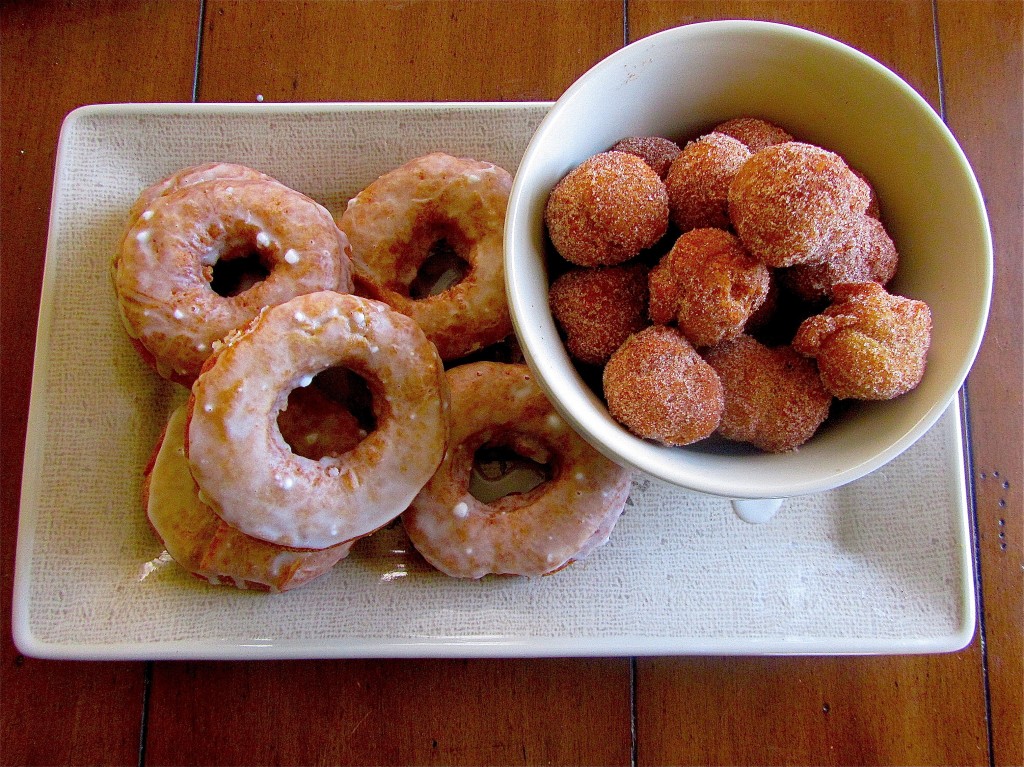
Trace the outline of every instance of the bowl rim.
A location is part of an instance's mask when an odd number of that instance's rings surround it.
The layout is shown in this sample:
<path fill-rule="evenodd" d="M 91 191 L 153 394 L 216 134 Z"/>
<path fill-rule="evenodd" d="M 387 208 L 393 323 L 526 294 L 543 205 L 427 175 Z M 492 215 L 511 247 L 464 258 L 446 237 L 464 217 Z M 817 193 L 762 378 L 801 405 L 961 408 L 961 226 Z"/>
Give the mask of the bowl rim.
<path fill-rule="evenodd" d="M 993 250 L 990 224 L 979 185 L 969 161 L 944 120 L 918 92 L 893 71 L 864 52 L 831 37 L 796 26 L 760 20 L 717 20 L 680 25 L 648 35 L 620 48 L 594 64 L 564 91 L 538 126 L 523 155 L 511 189 L 504 235 L 506 289 L 512 318 L 527 364 L 555 407 L 590 444 L 611 459 L 679 487 L 721 497 L 742 498 L 787 497 L 828 490 L 853 481 L 887 464 L 916 442 L 942 415 L 962 388 L 982 342 L 990 309 L 993 275 Z M 865 69 L 894 89 L 917 110 L 928 116 L 956 164 L 972 198 L 964 202 L 974 210 L 982 229 L 983 294 L 975 312 L 976 328 L 940 398 L 928 404 L 921 416 L 897 437 L 864 460 L 818 476 L 793 478 L 776 484 L 766 493 L 761 482 L 755 488 L 749 479 L 738 478 L 726 489 L 719 480 L 689 470 L 682 478 L 661 460 L 649 465 L 635 455 L 665 449 L 631 434 L 618 424 L 584 422 L 562 402 L 562 384 L 553 382 L 531 348 L 535 338 L 525 318 L 537 310 L 521 302 L 516 240 L 519 230 L 528 231 L 529 225 L 522 208 L 528 195 L 524 170 L 528 171 L 553 125 L 595 77 L 670 39 L 696 38 L 708 33 L 783 36 L 810 46 L 823 47 Z M 630 449 L 618 450 L 608 443 L 614 427 L 616 441 L 625 436 Z"/>

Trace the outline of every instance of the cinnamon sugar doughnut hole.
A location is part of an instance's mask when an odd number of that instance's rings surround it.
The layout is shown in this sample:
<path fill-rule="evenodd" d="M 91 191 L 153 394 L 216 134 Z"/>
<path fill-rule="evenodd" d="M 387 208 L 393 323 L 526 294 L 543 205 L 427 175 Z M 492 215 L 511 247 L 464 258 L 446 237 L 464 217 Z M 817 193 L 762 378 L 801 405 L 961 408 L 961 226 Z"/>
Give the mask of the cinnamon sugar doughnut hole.
<path fill-rule="evenodd" d="M 612 146 L 610 151 L 620 151 L 636 155 L 642 159 L 664 180 L 672 163 L 681 151 L 680 146 L 670 139 L 658 136 L 635 136 L 622 139 Z"/>
<path fill-rule="evenodd" d="M 603 365 L 615 350 L 631 335 L 647 326 L 648 269 L 640 264 L 625 265 L 590 269 L 574 269 L 559 276 L 549 288 L 549 303 L 553 316 L 565 335 L 566 348 L 572 358 L 587 365 Z"/>
<path fill-rule="evenodd" d="M 688 231 L 679 237 L 672 249 L 651 271 L 649 279 L 651 321 L 663 324 L 674 322 L 691 343 L 698 348 L 711 346 L 740 333 L 756 309 L 762 305 L 768 293 L 770 281 L 770 271 L 750 255 L 735 236 L 721 229 L 703 228 Z"/>
<path fill-rule="evenodd" d="M 740 168 L 729 187 L 728 208 L 731 221 L 746 248 L 756 257 L 770 267 L 784 267 L 804 263 L 818 263 L 825 260 L 830 249 L 850 226 L 854 218 L 864 213 L 869 203 L 870 189 L 849 168 L 840 156 L 823 148 L 799 142 L 788 142 L 765 148 L 755 153 Z"/>
<path fill-rule="evenodd" d="M 715 126 L 712 131 L 728 135 L 742 142 L 752 152 L 756 152 L 767 147 L 794 140 L 793 136 L 780 126 L 763 119 L 749 116 L 743 116 L 728 120 Z"/>
<path fill-rule="evenodd" d="M 608 266 L 623 263 L 656 244 L 667 231 L 669 220 L 668 196 L 662 180 L 646 162 L 635 155 L 618 151 L 607 151 L 590 157 L 564 176 L 549 194 L 544 211 L 545 224 L 553 246 L 564 259 L 578 266 Z"/>
<path fill-rule="evenodd" d="M 793 341 L 794 349 L 816 360 L 824 386 L 839 399 L 888 400 L 909 392 L 922 381 L 931 339 L 932 311 L 924 302 L 890 294 L 876 282 L 842 283 L 833 288 L 831 305 L 820 314 L 807 319 L 800 327 Z"/>
<path fill-rule="evenodd" d="M 849 228 L 829 251 L 824 262 L 817 264 L 803 264 L 780 270 L 780 277 L 790 291 L 803 300 L 811 303 L 825 301 L 830 297 L 833 286 L 842 283 L 872 281 L 884 286 L 895 276 L 898 265 L 898 256 L 894 243 L 882 224 L 877 218 L 865 214 L 855 218 Z"/>
<path fill-rule="evenodd" d="M 828 416 L 832 398 L 822 384 L 814 364 L 789 346 L 767 347 L 747 335 L 741 335 L 709 350 L 704 357 L 718 375 L 724 392 L 724 407 L 717 431 L 722 437 L 734 441 L 748 443 L 766 452 L 777 453 L 791 451 L 809 440 Z"/>
<path fill-rule="evenodd" d="M 696 228 L 711 227 L 726 229 L 731 227 L 728 205 L 729 186 L 740 168 L 751 155 L 750 150 L 740 141 L 723 133 L 710 133 L 687 143 L 673 162 L 665 179 L 671 220 L 683 232 Z"/>
<path fill-rule="evenodd" d="M 724 405 L 722 386 L 718 376 L 676 328 L 660 325 L 653 325 L 631 336 L 610 358 L 603 372 L 604 395 L 612 417 L 638 436 L 670 445 L 687 445 L 711 435 L 718 426 Z"/>

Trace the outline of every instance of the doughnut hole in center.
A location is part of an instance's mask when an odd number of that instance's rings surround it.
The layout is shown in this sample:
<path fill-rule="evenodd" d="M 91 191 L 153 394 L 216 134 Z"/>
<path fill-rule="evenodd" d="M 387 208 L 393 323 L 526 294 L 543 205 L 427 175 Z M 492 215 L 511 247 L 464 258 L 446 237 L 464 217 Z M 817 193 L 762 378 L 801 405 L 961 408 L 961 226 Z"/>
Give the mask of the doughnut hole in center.
<path fill-rule="evenodd" d="M 490 505 L 503 498 L 527 493 L 553 478 L 552 453 L 540 441 L 529 435 L 507 434 L 502 437 L 485 441 L 474 453 L 469 482 L 469 493 L 481 503 Z"/>
<path fill-rule="evenodd" d="M 283 438 L 295 454 L 316 461 L 326 457 L 337 457 L 351 450 L 377 428 L 377 422 L 373 407 L 373 395 L 367 382 L 355 372 L 344 367 L 336 366 L 322 371 L 313 377 L 307 385 L 297 387 L 289 393 L 285 404 L 278 414 L 277 424 Z"/>
<path fill-rule="evenodd" d="M 261 231 L 254 227 L 240 226 L 238 231 L 220 232 L 209 231 L 211 238 L 220 245 L 212 250 L 204 260 L 205 276 L 212 290 L 221 297 L 231 297 L 240 295 L 266 279 L 271 271 L 271 249 L 274 244 L 261 242 Z"/>
<path fill-rule="evenodd" d="M 419 257 L 412 260 L 416 265 L 416 271 L 402 291 L 412 300 L 419 300 L 440 294 L 462 281 L 470 271 L 470 264 L 462 255 L 467 249 L 462 235 L 452 227 L 437 226 L 415 239 L 421 249 Z"/>

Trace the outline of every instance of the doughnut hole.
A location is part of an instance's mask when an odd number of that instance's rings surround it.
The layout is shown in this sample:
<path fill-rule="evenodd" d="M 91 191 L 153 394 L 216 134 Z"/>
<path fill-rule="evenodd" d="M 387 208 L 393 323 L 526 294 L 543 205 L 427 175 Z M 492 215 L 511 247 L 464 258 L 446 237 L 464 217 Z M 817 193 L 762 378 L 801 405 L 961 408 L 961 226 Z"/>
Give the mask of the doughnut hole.
<path fill-rule="evenodd" d="M 419 266 L 415 276 L 408 287 L 408 297 L 417 300 L 440 294 L 462 281 L 470 270 L 470 264 L 461 256 L 456 247 L 443 235 L 429 246 L 426 257 Z"/>
<path fill-rule="evenodd" d="M 481 503 L 490 504 L 508 496 L 527 493 L 551 479 L 553 475 L 550 452 L 536 441 L 510 435 L 506 439 L 488 441 L 475 451 L 470 476 L 469 493 Z"/>
<path fill-rule="evenodd" d="M 213 291 L 221 297 L 230 297 L 239 295 L 266 279 L 271 273 L 275 242 L 261 242 L 261 231 L 256 227 L 242 226 L 235 232 L 226 232 L 216 223 L 209 226 L 208 233 L 215 245 L 204 259 L 204 274 Z"/>
<path fill-rule="evenodd" d="M 289 392 L 285 407 L 278 413 L 277 424 L 283 438 L 295 454 L 313 460 L 331 456 L 337 457 L 355 447 L 370 433 L 376 429 L 376 418 L 373 408 L 373 396 L 367 382 L 354 372 L 342 367 L 332 367 L 319 373 L 305 386 L 300 386 Z"/>

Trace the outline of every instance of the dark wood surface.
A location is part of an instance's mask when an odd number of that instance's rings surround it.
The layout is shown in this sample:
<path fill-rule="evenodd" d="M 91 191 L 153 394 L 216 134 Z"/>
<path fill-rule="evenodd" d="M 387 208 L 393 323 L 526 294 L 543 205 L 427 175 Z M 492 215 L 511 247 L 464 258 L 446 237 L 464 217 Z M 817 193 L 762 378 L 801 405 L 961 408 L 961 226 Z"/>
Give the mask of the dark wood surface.
<path fill-rule="evenodd" d="M 239 2 L 176 0 L 165 2 L 0 2 L 0 274 L 2 278 L 2 594 L 3 626 L 0 748 L 3 764 L 811 764 L 1024 765 L 1022 734 L 1024 599 L 1022 496 L 1022 207 L 1022 4 L 1016 0 L 909 0 L 845 2 L 647 0 L 468 2 Z M 725 17 L 770 19 L 804 26 L 851 43 L 899 73 L 943 115 L 974 165 L 990 214 L 996 254 L 996 284 L 987 338 L 967 384 L 980 614 L 975 640 L 960 653 L 905 657 L 813 658 L 631 658 L 538 660 L 111 663 L 41 661 L 20 656 L 10 640 L 11 591 L 28 394 L 57 134 L 66 112 L 84 103 L 134 101 L 512 100 L 553 99 L 593 63 L 632 40 L 677 24 Z"/>

